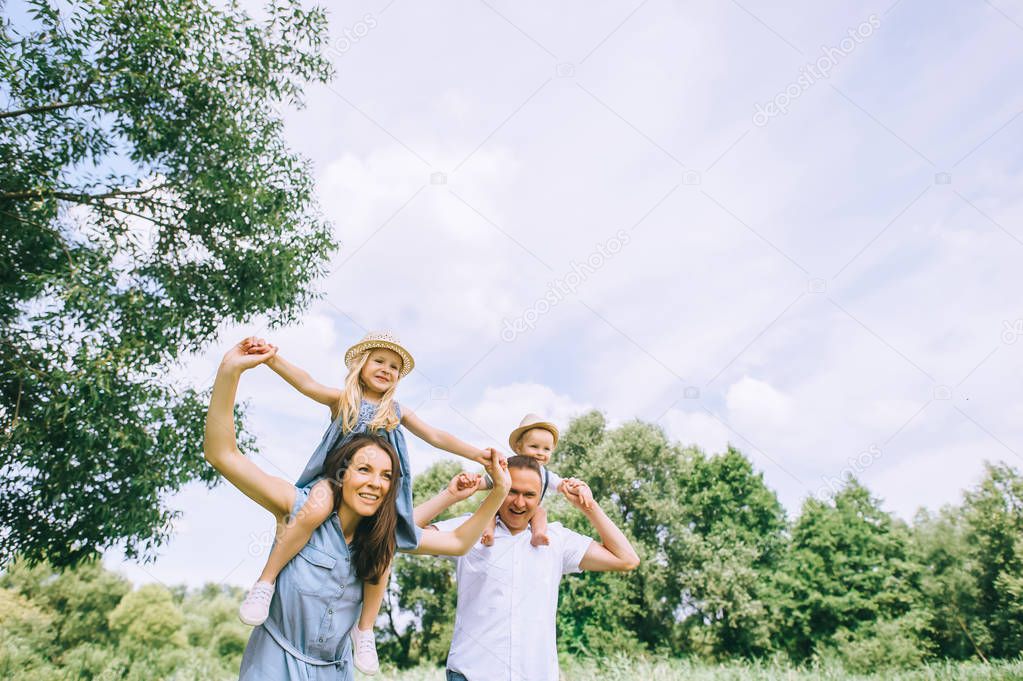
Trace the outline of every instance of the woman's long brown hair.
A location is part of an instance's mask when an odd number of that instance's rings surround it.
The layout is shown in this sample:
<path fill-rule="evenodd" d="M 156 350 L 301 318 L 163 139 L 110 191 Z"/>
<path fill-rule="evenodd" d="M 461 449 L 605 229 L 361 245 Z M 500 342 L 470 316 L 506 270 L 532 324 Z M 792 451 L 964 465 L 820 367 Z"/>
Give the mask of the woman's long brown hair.
<path fill-rule="evenodd" d="M 343 503 L 342 489 L 345 474 L 357 452 L 367 446 L 375 445 L 388 454 L 392 467 L 392 478 L 390 486 L 375 514 L 361 519 L 356 528 L 352 544 L 353 550 L 353 563 L 358 579 L 376 584 L 390 565 L 396 550 L 396 531 L 397 519 L 396 500 L 400 477 L 402 473 L 396 452 L 389 442 L 381 436 L 366 433 L 356 435 L 336 448 L 326 457 L 323 472 L 324 478 L 331 481 L 334 499 L 334 512 L 338 511 Z"/>

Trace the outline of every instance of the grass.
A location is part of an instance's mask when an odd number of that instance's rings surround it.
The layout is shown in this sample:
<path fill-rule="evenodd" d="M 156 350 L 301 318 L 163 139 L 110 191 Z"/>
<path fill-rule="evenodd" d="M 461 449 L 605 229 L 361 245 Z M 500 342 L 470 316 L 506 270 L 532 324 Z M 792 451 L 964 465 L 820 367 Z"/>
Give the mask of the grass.
<path fill-rule="evenodd" d="M 776 663 L 734 663 L 715 665 L 685 660 L 649 658 L 645 659 L 621 657 L 603 661 L 577 660 L 561 665 L 562 681 L 682 681 L 778 681 L 996 681 L 1023 680 L 1023 660 L 985 664 L 977 662 L 941 662 L 906 671 L 887 670 L 868 675 L 848 673 L 839 668 L 799 669 Z M 421 667 L 402 671 L 384 671 L 375 678 L 384 681 L 438 681 L 444 678 L 443 669 L 438 667 Z"/>

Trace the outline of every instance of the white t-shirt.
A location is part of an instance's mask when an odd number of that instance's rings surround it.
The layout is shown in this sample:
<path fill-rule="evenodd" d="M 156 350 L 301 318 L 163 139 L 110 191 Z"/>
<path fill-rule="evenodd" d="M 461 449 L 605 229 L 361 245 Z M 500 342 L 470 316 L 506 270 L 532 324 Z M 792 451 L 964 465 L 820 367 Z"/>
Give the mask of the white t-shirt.
<path fill-rule="evenodd" d="M 528 529 L 512 535 L 498 517 L 493 545 L 489 547 L 476 543 L 465 556 L 455 557 L 458 595 L 454 632 L 446 667 L 462 674 L 470 681 L 559 681 L 555 621 L 560 580 L 563 575 L 581 571 L 579 565 L 593 540 L 553 522 L 548 527 L 549 546 L 531 547 Z M 434 524 L 439 530 L 452 530 L 466 520 L 467 515 Z"/>

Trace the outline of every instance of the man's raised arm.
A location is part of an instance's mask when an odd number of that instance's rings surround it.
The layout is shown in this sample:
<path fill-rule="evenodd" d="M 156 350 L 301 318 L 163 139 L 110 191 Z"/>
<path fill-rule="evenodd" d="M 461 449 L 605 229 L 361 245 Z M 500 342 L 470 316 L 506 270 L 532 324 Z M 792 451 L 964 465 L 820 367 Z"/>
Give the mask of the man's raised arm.
<path fill-rule="evenodd" d="M 596 501 L 592 502 L 589 508 L 584 507 L 584 501 L 577 492 L 566 489 L 563 492 L 570 503 L 584 514 L 599 534 L 601 543 L 592 542 L 579 564 L 580 569 L 586 571 L 631 571 L 640 565 L 640 559 L 625 535 L 610 519 Z"/>
<path fill-rule="evenodd" d="M 456 503 L 470 497 L 479 489 L 491 489 L 481 487 L 481 475 L 463 472 L 456 475 L 441 492 L 413 509 L 414 522 L 419 527 L 424 529 L 428 527 L 435 518 Z"/>

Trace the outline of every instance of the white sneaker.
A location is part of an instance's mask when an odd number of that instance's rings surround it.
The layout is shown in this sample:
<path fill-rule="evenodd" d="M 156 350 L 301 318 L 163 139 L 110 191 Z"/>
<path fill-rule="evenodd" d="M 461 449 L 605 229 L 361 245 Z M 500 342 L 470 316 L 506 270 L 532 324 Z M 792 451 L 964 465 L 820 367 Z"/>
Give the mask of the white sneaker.
<path fill-rule="evenodd" d="M 375 675 L 379 670 L 379 663 L 375 643 L 375 636 L 373 628 L 364 632 L 358 629 L 358 624 L 351 629 L 354 657 L 354 664 L 359 671 L 366 675 Z"/>
<path fill-rule="evenodd" d="M 275 590 L 275 584 L 263 581 L 257 581 L 249 591 L 240 606 L 238 612 L 239 619 L 246 625 L 257 626 L 263 623 L 268 616 L 269 607 Z"/>

